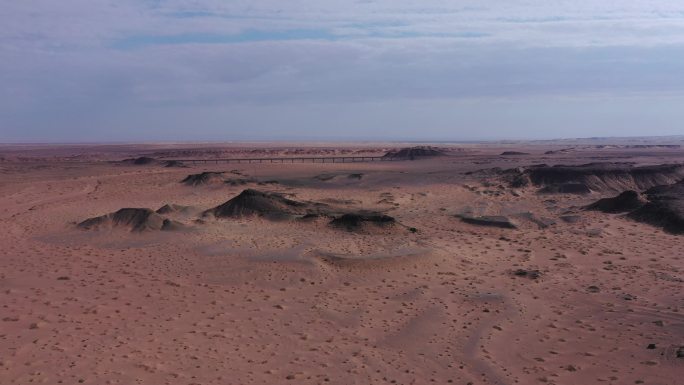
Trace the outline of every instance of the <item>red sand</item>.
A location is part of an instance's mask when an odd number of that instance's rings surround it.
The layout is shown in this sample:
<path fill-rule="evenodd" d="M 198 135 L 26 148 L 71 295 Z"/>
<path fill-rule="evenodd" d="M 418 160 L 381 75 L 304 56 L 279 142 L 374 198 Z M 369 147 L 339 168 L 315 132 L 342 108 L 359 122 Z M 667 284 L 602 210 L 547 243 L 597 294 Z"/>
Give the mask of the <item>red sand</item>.
<path fill-rule="evenodd" d="M 618 215 L 577 209 L 611 193 L 537 195 L 534 188 L 509 189 L 490 177 L 463 172 L 495 167 L 509 168 L 540 163 L 578 164 L 599 161 L 634 161 L 641 165 L 684 161 L 683 149 L 578 146 L 572 152 L 544 155 L 550 149 L 568 148 L 567 144 L 470 146 L 447 157 L 402 162 L 355 164 L 237 164 L 166 168 L 159 165 L 132 166 L 100 161 L 145 155 L 166 149 L 141 146 L 2 148 L 0 167 L 0 383 L 171 384 L 277 384 L 281 383 L 384 384 L 466 383 L 479 384 L 681 384 L 684 361 L 675 351 L 684 344 L 684 238 Z M 398 219 L 402 230 L 361 233 L 345 231 L 328 225 L 329 219 L 271 221 L 257 217 L 230 219 L 201 218 L 201 212 L 227 201 L 246 188 L 283 193 L 296 200 L 322 202 L 352 210 L 377 210 Z M 130 232 L 124 229 L 88 231 L 77 228 L 75 223 L 126 207 L 159 208 L 169 202 L 194 208 L 164 215 L 187 225 L 188 230 Z M 244 186 L 225 185 L 189 186 L 178 183 L 187 175 L 204 171 L 235 171 L 257 181 Z M 455 216 L 469 210 L 478 215 L 508 215 L 516 221 L 518 229 L 491 228 L 464 223 Z M 513 215 L 524 211 L 556 221 L 546 229 Z M 274 147 L 271 155 L 292 151 L 321 154 L 320 149 L 293 145 Z M 517 269 L 540 270 L 538 279 L 512 274 Z M 376 145 L 362 150 L 379 154 L 391 145 Z M 558 219 L 569 212 L 580 217 L 575 224 Z M 532 155 L 499 156 L 503 151 L 521 151 Z M 235 148 L 216 145 L 224 156 Z"/>

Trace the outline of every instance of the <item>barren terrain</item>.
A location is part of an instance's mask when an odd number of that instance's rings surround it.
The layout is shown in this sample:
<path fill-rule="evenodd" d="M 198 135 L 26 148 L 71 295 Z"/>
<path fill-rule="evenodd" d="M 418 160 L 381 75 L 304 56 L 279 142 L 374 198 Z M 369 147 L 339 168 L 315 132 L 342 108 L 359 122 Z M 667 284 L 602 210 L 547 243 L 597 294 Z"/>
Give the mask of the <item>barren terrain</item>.
<path fill-rule="evenodd" d="M 684 227 L 680 227 L 684 205 L 684 142 L 657 143 L 638 141 L 435 145 L 440 155 L 418 153 L 409 161 L 344 163 L 168 163 L 175 159 L 357 155 L 377 156 L 409 146 L 390 143 L 352 144 L 275 144 L 0 146 L 0 384 L 98 384 L 444 384 L 682 384 L 684 362 Z"/>

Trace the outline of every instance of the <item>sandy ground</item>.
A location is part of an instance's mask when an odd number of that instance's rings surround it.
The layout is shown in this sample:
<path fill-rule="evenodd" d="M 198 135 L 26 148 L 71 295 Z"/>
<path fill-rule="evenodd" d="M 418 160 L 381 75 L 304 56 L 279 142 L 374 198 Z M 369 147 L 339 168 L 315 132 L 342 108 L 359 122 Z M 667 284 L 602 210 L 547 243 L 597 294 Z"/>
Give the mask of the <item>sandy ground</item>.
<path fill-rule="evenodd" d="M 572 152 L 543 154 L 554 146 L 468 146 L 448 157 L 402 162 L 337 164 L 218 164 L 169 169 L 156 165 L 137 166 L 103 161 L 157 152 L 158 148 L 137 151 L 132 144 L 124 148 L 4 148 L 0 174 L 0 384 L 278 384 L 283 383 L 330 384 L 631 384 L 674 385 L 684 383 L 684 358 L 677 358 L 677 349 L 684 345 L 684 238 L 619 216 L 577 209 L 608 194 L 541 196 L 529 188 L 514 192 L 470 171 L 495 167 L 507 168 L 542 163 L 576 164 L 610 160 L 652 164 L 684 161 L 684 150 L 668 148 L 585 148 Z M 209 219 L 197 224 L 198 211 L 218 206 L 248 187 L 288 194 L 292 199 L 332 203 L 355 209 L 379 210 L 396 218 L 402 225 L 371 233 L 355 233 L 329 227 L 325 218 L 309 221 L 269 221 L 263 218 Z M 84 231 L 76 223 L 126 207 L 158 208 L 168 203 L 192 206 L 195 212 L 173 216 L 190 227 L 185 231 L 133 233 L 123 229 Z M 522 220 L 518 229 L 487 228 L 464 223 L 455 216 L 466 211 L 487 215 L 529 213 L 556 221 L 546 229 Z M 178 182 L 187 175 L 203 171 L 225 171 L 274 184 L 186 186 Z M 518 269 L 539 270 L 538 279 L 512 274 Z M 516 149 L 532 155 L 500 157 L 499 152 Z M 558 219 L 569 211 L 578 217 L 573 224 Z M 363 148 L 371 154 L 387 146 Z"/>

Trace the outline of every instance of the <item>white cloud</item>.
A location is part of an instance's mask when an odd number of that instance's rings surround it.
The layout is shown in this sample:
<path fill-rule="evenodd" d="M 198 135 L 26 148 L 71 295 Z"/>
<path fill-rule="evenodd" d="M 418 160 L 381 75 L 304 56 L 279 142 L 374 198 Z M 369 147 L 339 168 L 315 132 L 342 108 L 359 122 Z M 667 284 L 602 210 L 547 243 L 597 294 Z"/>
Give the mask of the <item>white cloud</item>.
<path fill-rule="evenodd" d="M 227 110 L 238 114 L 242 126 L 250 126 L 248 115 L 238 111 L 287 111 L 290 124 L 297 122 L 297 109 L 340 105 L 341 109 L 355 115 L 353 122 L 379 122 L 373 106 L 385 112 L 411 104 L 416 118 L 404 117 L 403 122 L 415 122 L 431 114 L 435 122 L 454 118 L 445 105 L 487 99 L 495 106 L 503 100 L 546 98 L 622 98 L 635 96 L 655 102 L 684 92 L 684 3 L 673 1 L 466 1 L 400 1 L 392 0 L 358 1 L 326 0 L 322 1 L 172 0 L 167 1 L 27 0 L 4 3 L 0 23 L 0 130 L 17 135 L 32 132 L 39 135 L 50 127 L 81 135 L 87 126 L 138 127 L 144 122 L 158 123 L 157 134 L 180 121 L 178 110 L 199 120 L 197 124 L 215 127 Z M 321 119 L 319 115 L 314 122 L 300 123 L 314 131 Z M 266 125 L 263 117 L 254 117 L 253 127 Z M 456 118 L 473 121 L 464 108 Z M 424 103 L 439 100 L 438 108 L 427 108 Z M 671 118 L 681 118 L 674 109 L 669 109 Z"/>
<path fill-rule="evenodd" d="M 187 1 L 183 0 L 153 1 L 126 0 L 120 1 L 94 0 L 70 0 L 59 2 L 48 0 L 27 0 L 5 4 L 1 16 L 0 39 L 33 44 L 40 42 L 49 47 L 92 47 L 99 44 L 106 46 L 111 40 L 142 35 L 211 34 L 236 34 L 246 30 L 281 31 L 292 29 L 320 29 L 334 31 L 349 38 L 371 34 L 375 36 L 418 35 L 446 36 L 466 32 L 480 32 L 490 36 L 484 41 L 504 41 L 527 45 L 553 46 L 560 45 L 584 46 L 625 44 L 640 45 L 666 44 L 684 41 L 684 3 L 676 1 L 591 1 L 587 0 L 515 1 L 444 1 L 438 0 L 404 1 L 391 0 L 363 1 L 326 0 L 315 2 L 299 0 L 279 1 Z"/>

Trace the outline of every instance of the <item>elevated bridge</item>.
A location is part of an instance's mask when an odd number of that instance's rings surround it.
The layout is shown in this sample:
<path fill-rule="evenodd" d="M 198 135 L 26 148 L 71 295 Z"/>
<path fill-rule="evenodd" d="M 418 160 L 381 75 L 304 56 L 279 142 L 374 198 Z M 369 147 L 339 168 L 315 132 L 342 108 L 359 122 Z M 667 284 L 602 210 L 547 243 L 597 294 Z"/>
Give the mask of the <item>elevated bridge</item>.
<path fill-rule="evenodd" d="M 209 159 L 169 159 L 166 161 L 177 161 L 189 164 L 208 164 L 231 163 L 339 163 L 372 162 L 383 162 L 408 160 L 411 158 L 401 157 L 375 156 L 333 156 L 329 157 L 279 157 L 257 158 L 231 158 Z"/>

